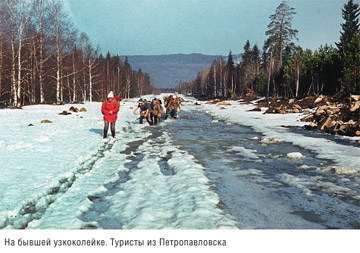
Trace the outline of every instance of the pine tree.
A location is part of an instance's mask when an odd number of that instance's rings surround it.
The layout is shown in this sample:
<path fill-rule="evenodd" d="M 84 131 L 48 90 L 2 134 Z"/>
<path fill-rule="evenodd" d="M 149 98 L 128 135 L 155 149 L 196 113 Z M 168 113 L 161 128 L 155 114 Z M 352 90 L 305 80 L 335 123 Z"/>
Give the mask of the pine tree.
<path fill-rule="evenodd" d="M 232 52 L 230 51 L 228 56 L 228 60 L 227 65 L 229 69 L 229 70 L 233 70 L 234 68 L 234 63 L 232 55 Z"/>
<path fill-rule="evenodd" d="M 267 42 L 270 46 L 270 48 L 275 56 L 277 56 L 279 61 L 279 68 L 283 67 L 282 66 L 283 59 L 283 50 L 287 47 L 294 47 L 293 39 L 297 40 L 297 36 L 298 30 L 292 28 L 292 23 L 293 17 L 296 13 L 294 8 L 290 7 L 286 1 L 282 1 L 282 3 L 277 7 L 276 12 L 269 17 L 271 21 L 265 34 L 269 36 Z"/>
<path fill-rule="evenodd" d="M 245 66 L 249 64 L 251 61 L 251 46 L 249 40 L 247 40 L 247 41 L 243 48 L 244 50 L 244 54 L 243 52 L 242 59 L 243 63 Z"/>
<path fill-rule="evenodd" d="M 345 23 L 341 24 L 342 29 L 340 37 L 340 42 L 336 44 L 338 48 L 342 55 L 346 52 L 348 43 L 351 43 L 353 37 L 355 33 L 359 31 L 359 21 L 358 17 L 360 13 L 359 5 L 354 3 L 353 0 L 349 0 L 347 4 L 345 4 L 343 9 L 342 10 L 342 16 L 345 21 Z"/>
<path fill-rule="evenodd" d="M 343 91 L 351 93 L 360 93 L 360 33 L 356 33 L 353 37 L 351 42 L 347 44 L 347 49 L 344 54 L 343 59 L 343 63 L 342 78 L 340 79 Z"/>

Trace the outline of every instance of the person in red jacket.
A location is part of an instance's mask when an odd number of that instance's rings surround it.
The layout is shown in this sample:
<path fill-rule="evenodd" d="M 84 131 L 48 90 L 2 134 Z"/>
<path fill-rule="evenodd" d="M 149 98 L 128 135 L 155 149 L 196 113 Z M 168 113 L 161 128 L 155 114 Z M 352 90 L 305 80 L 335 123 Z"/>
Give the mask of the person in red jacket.
<path fill-rule="evenodd" d="M 111 129 L 112 137 L 115 137 L 115 125 L 117 118 L 117 114 L 119 110 L 119 102 L 114 98 L 114 94 L 111 90 L 107 97 L 107 99 L 103 101 L 102 106 L 102 113 L 104 116 L 104 125 L 105 123 L 104 129 L 103 138 L 106 138 L 109 126 L 110 122 L 111 124 Z"/>

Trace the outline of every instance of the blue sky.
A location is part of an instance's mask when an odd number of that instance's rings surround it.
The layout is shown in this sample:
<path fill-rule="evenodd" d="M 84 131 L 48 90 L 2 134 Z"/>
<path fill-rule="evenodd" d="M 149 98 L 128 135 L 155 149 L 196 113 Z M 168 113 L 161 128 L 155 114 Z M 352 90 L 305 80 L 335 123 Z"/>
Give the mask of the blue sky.
<path fill-rule="evenodd" d="M 150 55 L 184 53 L 198 53 L 216 55 L 227 55 L 230 50 L 234 53 L 241 53 L 248 38 L 252 46 L 256 43 L 261 48 L 266 37 L 265 32 L 270 21 L 269 16 L 274 13 L 281 0 L 64 0 L 65 9 L 69 14 L 77 28 L 82 32 L 86 32 L 94 46 L 100 45 L 103 51 L 121 55 Z M 290 0 L 289 5 L 295 8 L 297 13 L 294 17 L 293 28 L 299 30 L 297 44 L 304 48 L 315 50 L 326 43 L 334 45 L 339 39 L 341 28 L 340 24 L 344 22 L 341 15 L 341 9 L 348 0 Z M 355 0 L 358 4 L 360 0 Z"/>

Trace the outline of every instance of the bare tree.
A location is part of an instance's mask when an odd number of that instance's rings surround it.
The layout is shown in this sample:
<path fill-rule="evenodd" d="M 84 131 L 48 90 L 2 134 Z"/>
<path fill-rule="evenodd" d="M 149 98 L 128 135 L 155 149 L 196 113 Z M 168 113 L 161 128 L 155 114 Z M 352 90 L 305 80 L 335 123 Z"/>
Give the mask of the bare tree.
<path fill-rule="evenodd" d="M 56 83 L 56 103 L 59 104 L 63 101 L 63 78 L 67 78 L 63 75 L 62 67 L 62 62 L 67 53 L 71 54 L 72 47 L 76 31 L 73 27 L 73 25 L 66 14 L 62 11 L 62 3 L 57 0 L 52 0 L 50 7 L 50 14 L 52 18 L 51 32 L 54 42 L 54 52 L 56 64 L 56 73 L 52 77 Z"/>

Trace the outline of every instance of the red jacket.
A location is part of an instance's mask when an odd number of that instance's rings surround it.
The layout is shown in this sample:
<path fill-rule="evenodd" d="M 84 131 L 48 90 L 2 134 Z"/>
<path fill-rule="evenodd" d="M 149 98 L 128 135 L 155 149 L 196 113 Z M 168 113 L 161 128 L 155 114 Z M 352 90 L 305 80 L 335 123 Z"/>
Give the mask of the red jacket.
<path fill-rule="evenodd" d="M 114 99 L 110 102 L 106 99 L 107 100 L 103 101 L 102 108 L 102 113 L 104 116 L 104 120 L 108 122 L 115 122 L 117 119 L 117 114 L 119 110 L 119 103 Z"/>

